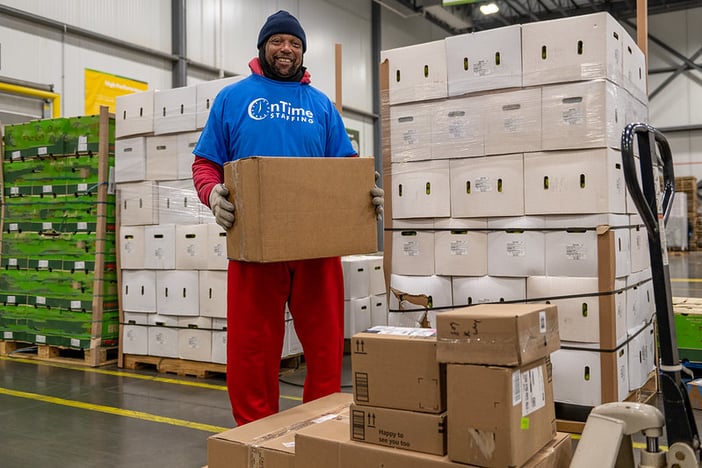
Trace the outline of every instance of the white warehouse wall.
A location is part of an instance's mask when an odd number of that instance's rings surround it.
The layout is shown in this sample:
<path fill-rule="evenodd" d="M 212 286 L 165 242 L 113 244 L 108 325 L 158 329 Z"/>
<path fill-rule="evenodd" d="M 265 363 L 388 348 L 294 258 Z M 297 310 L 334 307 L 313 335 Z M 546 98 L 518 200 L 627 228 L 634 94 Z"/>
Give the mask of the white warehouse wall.
<path fill-rule="evenodd" d="M 663 131 L 670 144 L 674 163 L 674 172 L 676 176 L 693 176 L 702 182 L 702 130 L 672 131 L 674 127 L 702 127 L 702 73 L 696 70 L 687 70 L 676 77 L 651 99 L 649 105 L 650 123 Z M 684 11 L 657 15 L 649 18 L 649 33 L 688 59 L 702 49 L 702 30 L 699 26 L 702 22 L 702 7 Z M 649 70 L 670 67 L 676 68 L 682 64 L 682 60 L 672 55 L 662 47 L 654 42 L 649 41 Z M 655 91 L 672 73 L 649 74 L 649 93 Z M 702 57 L 697 56 L 694 63 L 700 63 Z"/>

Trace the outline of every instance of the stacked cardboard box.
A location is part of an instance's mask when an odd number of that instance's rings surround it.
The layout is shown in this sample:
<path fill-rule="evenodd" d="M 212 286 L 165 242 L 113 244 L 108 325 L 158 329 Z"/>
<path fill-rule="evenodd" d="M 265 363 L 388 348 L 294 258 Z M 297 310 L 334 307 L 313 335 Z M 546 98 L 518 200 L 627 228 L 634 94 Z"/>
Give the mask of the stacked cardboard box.
<path fill-rule="evenodd" d="M 520 466 L 552 440 L 556 433 L 550 354 L 560 347 L 557 310 L 554 305 L 502 304 L 483 304 L 445 312 L 437 316 L 437 361 L 447 364 L 448 408 L 448 453 L 451 460 L 483 466 Z"/>
<path fill-rule="evenodd" d="M 0 327 L 3 339 L 89 350 L 105 346 L 116 346 L 118 338 L 118 297 L 115 240 L 115 199 L 110 177 L 114 163 L 114 118 L 105 113 L 100 115 L 40 120 L 5 127 L 3 163 L 2 243 L 0 261 L 4 272 L 0 281 Z"/>
<path fill-rule="evenodd" d="M 247 468 L 264 465 L 270 468 L 295 466 L 299 468 L 424 467 L 506 466 L 564 468 L 570 464 L 572 447 L 569 434 L 555 433 L 555 418 L 549 368 L 545 356 L 558 345 L 557 321 L 554 306 L 543 307 L 502 305 L 493 307 L 482 318 L 486 339 L 500 338 L 490 349 L 466 350 L 464 340 L 437 338 L 437 331 L 417 328 L 378 326 L 354 335 L 351 342 L 353 394 L 336 394 L 210 437 L 208 444 L 208 467 L 224 467 Z M 457 356 L 474 356 L 484 352 L 504 363 L 518 363 L 511 367 L 439 363 L 440 346 L 450 354 L 443 356 L 455 363 Z M 475 330 L 474 324 L 465 322 L 466 329 Z M 503 341 L 512 342 L 515 346 L 505 347 Z M 475 377 L 472 372 L 484 373 Z"/>
<path fill-rule="evenodd" d="M 558 409 L 570 405 L 580 408 L 623 399 L 643 385 L 654 367 L 652 326 L 653 300 L 646 232 L 627 193 L 621 164 L 620 137 L 626 123 L 648 119 L 643 55 L 625 29 L 605 12 L 449 37 L 445 40 L 385 51 L 381 54 L 389 80 L 383 92 L 385 185 L 391 193 L 386 211 L 386 269 L 390 272 L 389 324 L 436 326 L 437 314 L 454 307 L 495 302 L 548 302 L 558 305 L 562 347 L 553 356 L 554 393 Z"/>

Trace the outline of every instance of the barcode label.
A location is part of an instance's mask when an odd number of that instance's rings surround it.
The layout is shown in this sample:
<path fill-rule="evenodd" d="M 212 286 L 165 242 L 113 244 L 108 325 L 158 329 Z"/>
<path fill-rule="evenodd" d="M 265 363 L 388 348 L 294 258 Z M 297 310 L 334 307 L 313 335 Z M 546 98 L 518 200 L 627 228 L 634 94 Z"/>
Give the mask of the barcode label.
<path fill-rule="evenodd" d="M 369 398 L 368 373 L 355 373 L 354 380 L 354 387 L 355 397 L 356 401 L 363 402 L 368 402 Z"/>
<path fill-rule="evenodd" d="M 522 401 L 522 416 L 526 416 L 535 411 L 545 406 L 546 402 L 544 377 L 543 372 L 543 366 L 538 366 L 522 373 L 521 379 L 523 396 Z"/>
<path fill-rule="evenodd" d="M 520 370 L 515 370 L 512 375 L 512 390 L 513 388 L 512 397 L 512 401 L 513 407 L 521 403 L 521 383 Z"/>
<path fill-rule="evenodd" d="M 539 325 L 540 333 L 546 333 L 546 312 L 544 311 L 540 311 L 539 314 Z"/>
<path fill-rule="evenodd" d="M 364 441 L 366 440 L 365 435 L 365 411 L 357 410 L 353 410 L 351 416 L 352 432 L 352 439 Z"/>

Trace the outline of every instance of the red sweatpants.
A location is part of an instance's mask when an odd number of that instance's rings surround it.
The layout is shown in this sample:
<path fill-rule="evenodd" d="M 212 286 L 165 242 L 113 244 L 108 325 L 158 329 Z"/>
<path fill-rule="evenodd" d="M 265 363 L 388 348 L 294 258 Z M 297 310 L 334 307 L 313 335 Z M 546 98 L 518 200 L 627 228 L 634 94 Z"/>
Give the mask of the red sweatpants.
<path fill-rule="evenodd" d="M 227 314 L 227 384 L 233 415 L 239 426 L 278 412 L 279 408 L 279 372 L 285 328 L 284 322 L 285 302 L 289 307 L 297 333 L 303 348 L 306 365 L 303 401 L 307 402 L 340 391 L 344 336 L 344 305 L 343 276 L 340 257 L 268 263 L 229 262 L 228 271 Z"/>

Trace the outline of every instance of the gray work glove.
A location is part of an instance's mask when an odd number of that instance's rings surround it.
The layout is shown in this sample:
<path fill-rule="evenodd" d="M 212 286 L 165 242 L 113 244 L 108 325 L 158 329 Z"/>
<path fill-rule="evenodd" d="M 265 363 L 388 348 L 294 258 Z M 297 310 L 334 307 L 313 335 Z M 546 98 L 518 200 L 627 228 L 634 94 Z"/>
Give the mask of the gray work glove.
<path fill-rule="evenodd" d="M 380 177 L 380 175 L 376 170 L 375 175 L 375 186 L 371 189 L 370 193 L 372 198 L 372 203 L 375 207 L 377 220 L 381 221 L 382 217 L 384 208 L 384 191 L 382 188 L 378 187 L 377 183 Z"/>
<path fill-rule="evenodd" d="M 232 226 L 235 218 L 234 213 L 234 205 L 227 199 L 229 192 L 224 184 L 218 184 L 213 187 L 209 196 L 209 205 L 217 223 L 226 230 L 230 229 Z"/>

